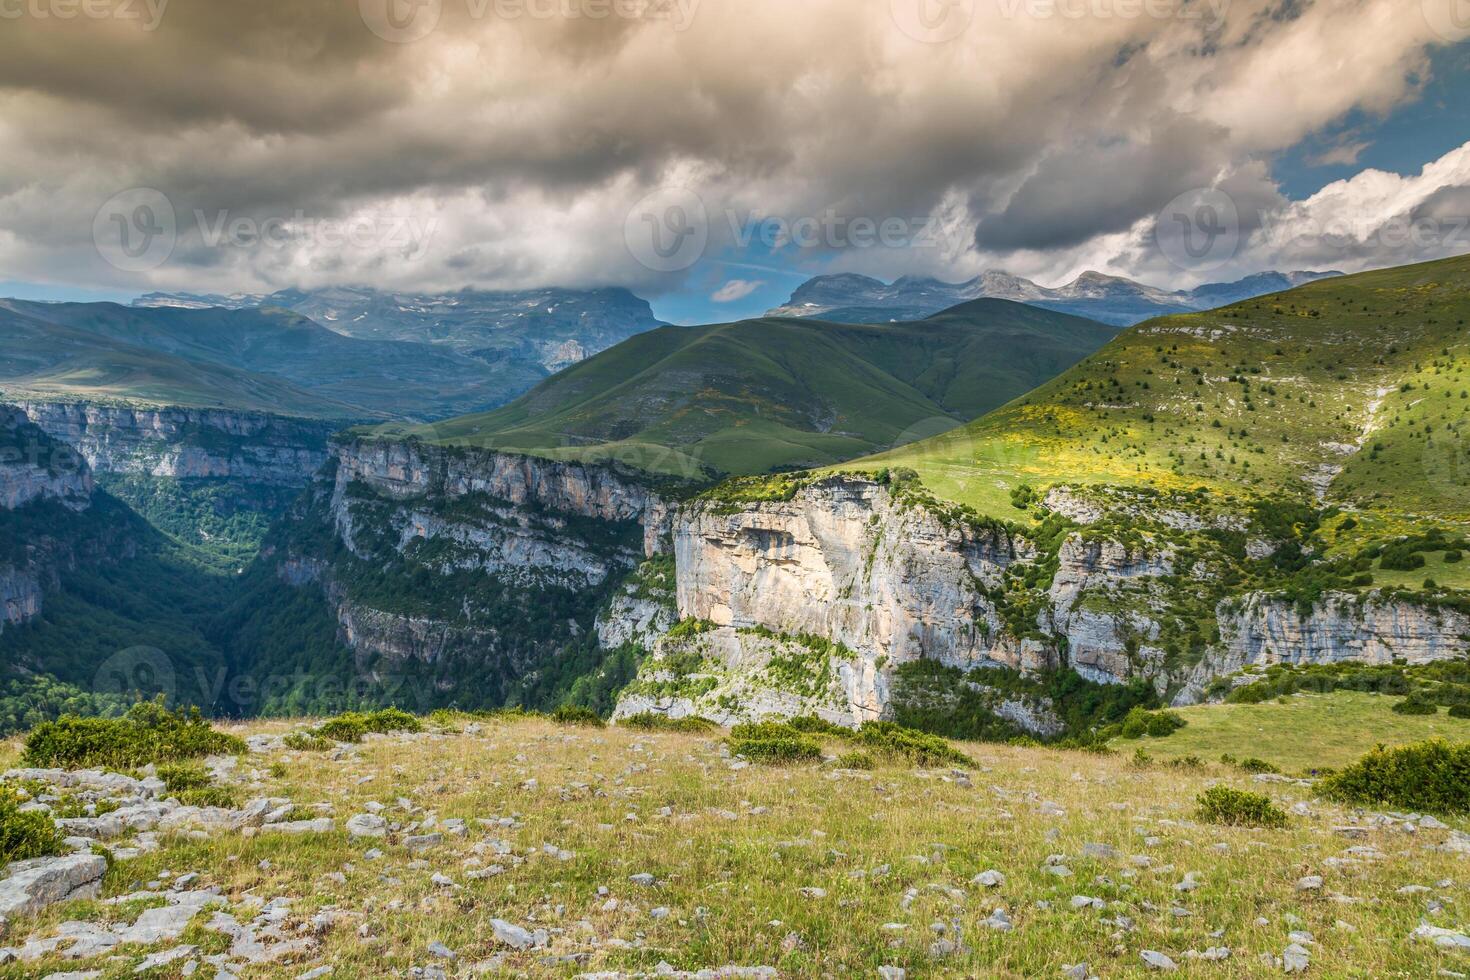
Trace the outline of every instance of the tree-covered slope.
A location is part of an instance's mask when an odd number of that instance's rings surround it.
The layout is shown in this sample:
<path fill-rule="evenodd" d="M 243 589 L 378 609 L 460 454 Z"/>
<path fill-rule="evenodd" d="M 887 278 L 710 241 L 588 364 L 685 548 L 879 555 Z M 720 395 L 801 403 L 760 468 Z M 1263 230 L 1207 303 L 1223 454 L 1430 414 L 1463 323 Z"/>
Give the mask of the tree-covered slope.
<path fill-rule="evenodd" d="M 1021 486 L 1112 484 L 1171 490 L 1211 489 L 1229 494 L 1311 496 L 1387 513 L 1470 518 L 1470 258 L 1464 257 L 1324 281 L 1210 312 L 1158 318 L 1129 329 L 1091 357 L 1027 395 L 961 429 L 863 461 L 913 469 L 934 493 L 992 514 L 1012 514 L 1011 492 Z"/>
<path fill-rule="evenodd" d="M 616 459 L 651 471 L 689 477 L 824 465 L 928 436 L 974 417 L 1036 386 L 1107 342 L 1114 329 L 1089 321 L 1000 300 L 979 300 L 917 323 L 856 325 L 774 318 L 695 328 L 666 328 L 639 335 L 550 379 L 504 409 L 426 426 L 385 426 L 384 434 L 416 437 L 428 442 L 514 450 L 564 459 Z"/>

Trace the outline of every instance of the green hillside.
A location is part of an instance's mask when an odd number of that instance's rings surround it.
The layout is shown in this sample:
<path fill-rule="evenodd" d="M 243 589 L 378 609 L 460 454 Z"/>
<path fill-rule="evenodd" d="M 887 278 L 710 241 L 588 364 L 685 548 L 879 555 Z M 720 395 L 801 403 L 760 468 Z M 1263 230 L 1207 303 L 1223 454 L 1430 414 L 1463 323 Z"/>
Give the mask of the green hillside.
<path fill-rule="evenodd" d="M 692 478 L 825 465 L 936 434 L 1013 399 L 1097 349 L 1116 331 L 1094 322 L 1000 300 L 980 300 L 917 323 L 856 325 L 774 318 L 694 328 L 669 327 L 642 334 L 553 377 L 504 409 L 426 426 L 388 426 L 378 431 L 443 444 L 468 444 L 570 459 L 616 459 L 650 471 Z"/>
<path fill-rule="evenodd" d="M 1105 484 L 1144 487 L 1166 492 L 1206 489 L 1237 496 L 1310 496 L 1372 511 L 1361 519 L 1383 533 L 1399 530 L 1396 515 L 1434 515 L 1460 521 L 1470 514 L 1470 256 L 1328 280 L 1209 312 L 1158 318 L 1129 329 L 1092 356 L 1025 397 L 951 433 L 865 460 L 865 464 L 912 468 L 934 493 L 990 514 L 1015 516 L 1011 495 L 1020 486 Z"/>
<path fill-rule="evenodd" d="M 118 400 L 150 404 L 225 408 L 334 419 L 434 418 L 502 404 L 507 390 L 523 390 L 535 379 L 518 370 L 499 370 L 462 353 L 429 344 L 355 339 L 337 334 L 296 313 L 277 309 L 258 310 L 129 308 L 113 304 L 49 304 L 0 299 L 0 386 L 12 400 L 29 396 Z"/>

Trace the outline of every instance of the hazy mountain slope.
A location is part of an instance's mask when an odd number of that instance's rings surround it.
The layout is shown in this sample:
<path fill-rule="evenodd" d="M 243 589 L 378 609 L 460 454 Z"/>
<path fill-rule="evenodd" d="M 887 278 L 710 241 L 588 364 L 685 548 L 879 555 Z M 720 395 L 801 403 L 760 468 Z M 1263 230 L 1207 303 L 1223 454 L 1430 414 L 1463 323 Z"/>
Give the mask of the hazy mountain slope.
<path fill-rule="evenodd" d="M 10 391 L 47 396 L 132 399 L 153 404 L 236 408 L 339 418 L 430 418 L 497 405 L 533 382 L 537 372 L 524 366 L 493 367 L 452 349 L 417 343 L 363 340 L 342 336 L 300 315 L 281 310 L 129 308 L 113 304 L 47 304 L 0 300 L 0 336 L 6 341 L 0 353 L 0 384 Z"/>
<path fill-rule="evenodd" d="M 693 478 L 712 473 L 756 473 L 783 467 L 821 465 L 930 435 L 996 406 L 1060 371 L 1105 342 L 1114 332 L 1103 325 L 1002 301 L 984 299 L 919 323 L 896 325 L 842 325 L 810 320 L 765 319 L 697 328 L 665 328 L 638 336 L 553 378 L 502 410 L 420 427 L 390 427 L 383 431 L 433 442 L 525 451 L 563 459 L 615 458 L 640 468 Z"/>
<path fill-rule="evenodd" d="M 394 340 L 446 345 L 470 353 L 508 370 L 531 372 L 521 391 L 536 380 L 659 324 L 648 303 L 626 290 L 614 288 L 587 290 L 545 289 L 506 292 L 466 290 L 441 294 L 387 293 L 364 287 L 335 287 L 316 290 L 287 290 L 268 295 L 222 297 L 155 293 L 140 297 L 135 306 L 204 308 L 210 306 L 244 309 L 277 307 L 300 313 L 340 334 L 369 340 Z"/>
<path fill-rule="evenodd" d="M 934 492 L 992 513 L 1008 513 L 1010 491 L 1019 484 L 1108 483 L 1181 490 L 1203 487 L 1235 493 L 1319 493 L 1357 505 L 1470 517 L 1470 432 L 1470 332 L 1470 258 L 1463 257 L 1314 283 L 1280 296 L 1251 300 L 1218 311 L 1162 318 L 1129 329 L 1091 357 L 1025 397 L 955 432 L 877 457 L 873 462 L 914 468 Z"/>
<path fill-rule="evenodd" d="M 1008 299 L 1120 326 L 1132 325 L 1154 316 L 1204 310 L 1242 299 L 1285 290 L 1310 281 L 1339 275 L 1333 272 L 1262 273 L 1231 283 L 1208 284 L 1189 291 L 1170 292 L 1122 278 L 1087 272 L 1065 286 L 1050 289 L 1020 277 L 992 271 L 963 283 L 948 283 L 929 278 L 903 277 L 890 284 L 864 276 L 848 274 L 817 277 L 799 287 L 785 305 L 771 311 L 770 315 L 817 317 L 836 322 L 880 322 L 917 320 L 959 303 L 978 298 Z"/>

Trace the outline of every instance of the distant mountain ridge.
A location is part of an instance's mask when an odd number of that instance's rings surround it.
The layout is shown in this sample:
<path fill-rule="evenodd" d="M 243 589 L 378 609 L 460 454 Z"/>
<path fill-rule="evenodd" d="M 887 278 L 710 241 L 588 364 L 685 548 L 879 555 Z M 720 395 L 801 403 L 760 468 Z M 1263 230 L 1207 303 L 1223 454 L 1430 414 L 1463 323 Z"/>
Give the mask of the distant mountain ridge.
<path fill-rule="evenodd" d="M 385 292 L 368 287 L 343 286 L 311 290 L 289 289 L 270 294 L 235 294 L 149 293 L 134 300 L 134 307 L 254 309 L 280 308 L 304 315 L 340 335 L 369 340 L 408 341 L 448 346 L 492 363 L 534 366 L 544 377 L 647 330 L 662 326 L 648 303 L 624 288 L 577 290 L 552 288 L 518 291 L 465 290 L 438 294 Z"/>
<path fill-rule="evenodd" d="M 1002 272 L 989 272 L 963 283 L 949 283 L 926 277 L 903 277 L 890 284 L 866 276 L 847 274 L 816 277 L 799 286 L 785 305 L 769 311 L 770 316 L 820 317 L 834 322 L 870 322 L 918 320 L 967 301 L 982 298 L 1005 299 L 1096 320 L 1115 326 L 1130 326 L 1155 316 L 1207 310 L 1342 274 L 1338 272 L 1264 272 L 1234 282 L 1206 284 L 1189 291 L 1166 291 L 1124 278 L 1087 271 L 1065 286 L 1050 289 L 1027 279 Z"/>
<path fill-rule="evenodd" d="M 448 346 L 418 342 L 354 338 L 328 329 L 305 316 L 284 309 L 142 308 L 106 303 L 44 303 L 0 299 L 0 387 L 12 401 L 95 401 L 157 407 L 209 408 L 339 420 L 439 418 L 502 405 L 546 376 L 539 366 L 513 361 L 497 365 Z"/>
<path fill-rule="evenodd" d="M 639 335 L 544 382 L 510 405 L 493 412 L 411 427 L 389 425 L 378 432 L 445 445 L 467 445 L 576 461 L 616 460 L 639 469 L 697 479 L 723 473 L 748 474 L 836 462 L 952 428 L 1029 391 L 1107 343 L 1117 332 L 1111 326 L 1008 301 L 987 299 L 969 302 L 919 322 L 900 324 L 838 324 L 815 319 L 768 318 L 698 327 L 667 327 Z"/>

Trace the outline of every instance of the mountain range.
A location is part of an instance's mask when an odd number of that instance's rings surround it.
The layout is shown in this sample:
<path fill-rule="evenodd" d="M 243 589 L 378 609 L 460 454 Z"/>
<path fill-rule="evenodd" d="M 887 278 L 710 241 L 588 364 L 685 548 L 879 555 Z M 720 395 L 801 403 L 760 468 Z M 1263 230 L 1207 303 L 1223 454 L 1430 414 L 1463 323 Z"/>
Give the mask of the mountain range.
<path fill-rule="evenodd" d="M 837 322 L 879 322 L 916 320 L 976 298 L 999 298 L 1025 303 L 1118 326 L 1129 326 L 1156 316 L 1209 309 L 1252 297 L 1283 291 L 1309 282 L 1342 275 L 1336 272 L 1264 272 L 1235 282 L 1207 284 L 1188 291 L 1166 291 L 1123 278 L 1088 271 L 1064 287 L 1048 288 L 1026 279 L 1001 272 L 989 272 L 963 283 L 947 283 L 933 278 L 903 277 L 890 284 L 853 273 L 812 278 L 797 289 L 785 305 L 769 311 L 770 316 L 818 317 Z"/>
<path fill-rule="evenodd" d="M 412 427 L 391 426 L 379 431 L 446 445 L 460 444 L 525 452 L 566 460 L 612 459 L 657 472 L 701 480 L 717 474 L 753 474 L 781 468 L 820 466 L 938 433 L 1018 397 L 1106 343 L 1116 331 L 1106 325 L 1013 302 L 987 299 L 973 301 L 915 323 L 865 325 L 771 318 L 702 327 L 667 327 L 644 333 L 554 376 L 511 404 L 493 412 Z"/>
<path fill-rule="evenodd" d="M 184 293 L 149 293 L 134 300 L 134 307 L 156 307 L 250 309 L 279 308 L 302 314 L 337 333 L 359 339 L 421 342 L 451 347 L 525 377 L 527 370 L 544 377 L 636 334 L 660 325 L 648 303 L 623 288 L 572 290 L 553 288 L 510 292 L 466 290 L 437 294 L 383 292 L 372 288 L 343 286 L 311 290 L 290 289 L 270 294 L 221 296 Z"/>

